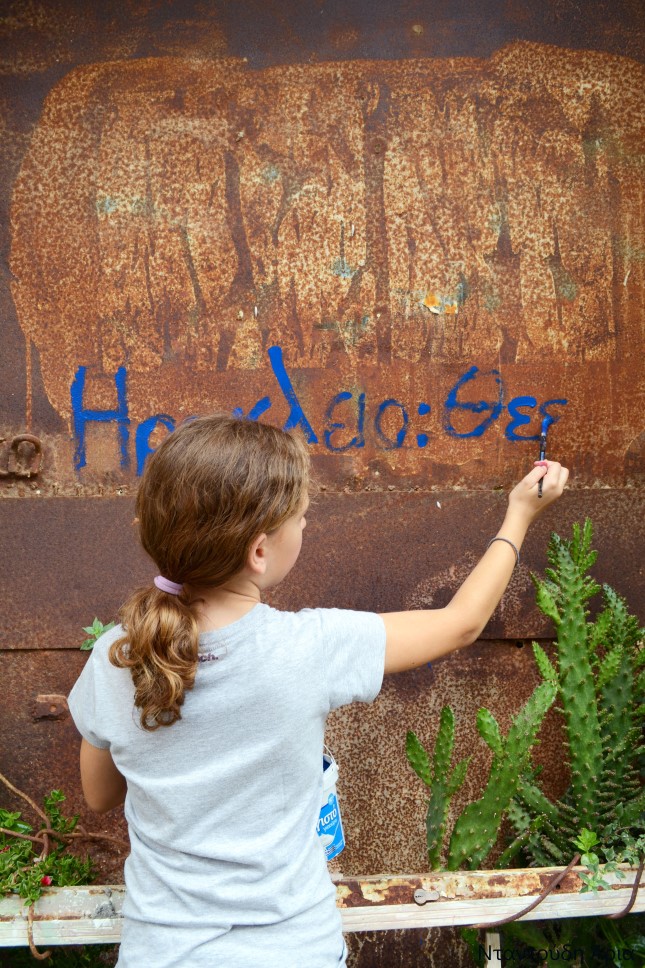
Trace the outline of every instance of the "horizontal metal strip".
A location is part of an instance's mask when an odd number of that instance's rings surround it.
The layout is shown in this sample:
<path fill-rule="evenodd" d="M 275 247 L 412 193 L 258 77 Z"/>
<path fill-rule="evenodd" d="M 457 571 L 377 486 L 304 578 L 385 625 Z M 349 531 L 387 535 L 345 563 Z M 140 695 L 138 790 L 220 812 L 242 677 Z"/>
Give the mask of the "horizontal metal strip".
<path fill-rule="evenodd" d="M 430 493 L 372 492 L 316 495 L 310 512 L 303 549 L 296 568 L 271 595 L 270 603 L 284 609 L 318 606 L 384 611 L 445 606 L 482 554 L 490 537 L 501 527 L 507 499 L 503 492 L 446 490 Z M 3 501 L 0 506 L 4 551 L 0 565 L 0 580 L 5 608 L 0 634 L 0 649 L 76 649 L 86 636 L 82 629 L 96 617 L 106 623 L 114 618 L 121 603 L 136 585 L 151 580 L 155 569 L 138 546 L 133 526 L 134 502 L 123 497 L 80 501 L 58 498 L 45 501 Z M 541 573 L 546 563 L 546 547 L 552 529 L 567 537 L 574 522 L 590 517 L 594 524 L 594 547 L 600 551 L 594 573 L 598 580 L 611 584 L 634 608 L 641 599 L 644 533 L 641 493 L 633 489 L 570 491 L 533 525 L 522 550 L 521 561 L 502 603 L 487 626 L 483 639 L 551 638 L 553 628 L 536 607 L 530 572 Z"/>

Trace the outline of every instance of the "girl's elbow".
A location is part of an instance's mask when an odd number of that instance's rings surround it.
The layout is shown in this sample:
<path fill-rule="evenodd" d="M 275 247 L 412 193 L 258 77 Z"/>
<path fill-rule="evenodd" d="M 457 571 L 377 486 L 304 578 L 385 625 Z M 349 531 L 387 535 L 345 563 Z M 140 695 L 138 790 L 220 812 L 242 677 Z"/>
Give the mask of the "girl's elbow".
<path fill-rule="evenodd" d="M 107 813 L 113 809 L 123 804 L 124 798 L 119 797 L 117 798 L 104 799 L 97 797 L 84 795 L 86 805 L 94 813 L 101 815 Z"/>
<path fill-rule="evenodd" d="M 459 632 L 457 650 L 466 648 L 474 644 L 478 639 L 481 633 L 481 629 L 477 628 L 468 628 Z"/>
<path fill-rule="evenodd" d="M 106 804 L 98 799 L 85 795 L 84 798 L 85 803 L 89 810 L 97 814 L 103 814 L 108 812 L 110 808 L 110 805 Z"/>
<path fill-rule="evenodd" d="M 479 623 L 471 622 L 462 614 L 455 614 L 453 628 L 453 639 L 457 650 L 467 647 L 475 643 L 480 636 L 483 630 L 483 626 Z"/>
<path fill-rule="evenodd" d="M 104 814 L 121 805 L 124 803 L 127 788 L 124 782 L 118 789 L 106 790 L 99 790 L 83 787 L 83 794 L 84 800 L 88 808 L 93 812 L 97 814 Z"/>

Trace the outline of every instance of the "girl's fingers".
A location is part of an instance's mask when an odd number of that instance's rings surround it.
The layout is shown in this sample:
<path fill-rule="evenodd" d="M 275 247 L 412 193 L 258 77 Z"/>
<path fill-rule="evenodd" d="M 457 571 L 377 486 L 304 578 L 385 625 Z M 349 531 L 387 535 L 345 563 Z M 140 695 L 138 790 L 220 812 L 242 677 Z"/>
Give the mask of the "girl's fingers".
<path fill-rule="evenodd" d="M 569 477 L 569 470 L 558 462 L 554 461 L 536 461 L 535 471 L 545 468 L 543 476 L 544 478 L 544 486 L 548 486 L 557 492 L 561 493 Z"/>
<path fill-rule="evenodd" d="M 529 473 L 524 479 L 528 486 L 531 487 L 536 486 L 540 480 L 546 476 L 548 465 L 546 461 L 541 462 L 536 462 L 536 466 Z"/>

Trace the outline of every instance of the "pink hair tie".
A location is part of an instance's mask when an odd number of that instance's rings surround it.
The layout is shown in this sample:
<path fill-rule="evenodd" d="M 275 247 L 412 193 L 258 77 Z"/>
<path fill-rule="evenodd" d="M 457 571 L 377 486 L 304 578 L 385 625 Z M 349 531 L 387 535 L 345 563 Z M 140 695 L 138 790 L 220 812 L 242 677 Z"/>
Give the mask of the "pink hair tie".
<path fill-rule="evenodd" d="M 156 587 L 165 592 L 172 595 L 180 595 L 183 589 L 183 585 L 171 581 L 160 575 L 158 575 L 153 580 Z"/>

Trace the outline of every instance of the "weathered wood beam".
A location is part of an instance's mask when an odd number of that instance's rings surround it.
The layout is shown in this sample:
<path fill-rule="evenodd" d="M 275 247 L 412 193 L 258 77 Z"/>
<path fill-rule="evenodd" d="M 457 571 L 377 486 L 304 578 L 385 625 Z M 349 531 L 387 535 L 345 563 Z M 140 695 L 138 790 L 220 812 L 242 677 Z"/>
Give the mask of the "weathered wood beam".
<path fill-rule="evenodd" d="M 518 913 L 539 896 L 549 881 L 562 867 L 503 871 L 437 872 L 420 875 L 405 875 L 353 877 L 334 876 L 338 902 L 345 932 L 417 928 L 433 928 L 494 922 Z M 121 915 L 125 889 L 122 885 L 108 886 L 93 885 L 73 888 L 48 888 L 34 906 L 33 941 L 39 947 L 67 944 L 119 943 L 121 934 Z M 578 867 L 567 873 L 560 886 L 521 920 L 542 920 L 612 914 L 623 910 L 629 904 L 636 875 L 636 869 L 621 865 L 622 881 L 614 872 L 603 875 L 610 887 L 598 892 L 579 893 L 583 883 L 578 875 L 585 869 Z M 28 945 L 28 909 L 17 896 L 0 898 L 0 947 Z M 632 912 L 645 911 L 645 883 L 640 884 Z M 434 898 L 423 903 L 415 902 L 415 891 L 420 900 Z"/>

